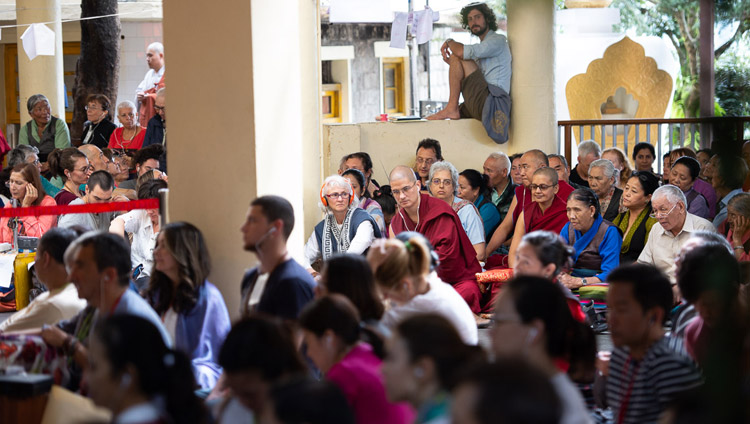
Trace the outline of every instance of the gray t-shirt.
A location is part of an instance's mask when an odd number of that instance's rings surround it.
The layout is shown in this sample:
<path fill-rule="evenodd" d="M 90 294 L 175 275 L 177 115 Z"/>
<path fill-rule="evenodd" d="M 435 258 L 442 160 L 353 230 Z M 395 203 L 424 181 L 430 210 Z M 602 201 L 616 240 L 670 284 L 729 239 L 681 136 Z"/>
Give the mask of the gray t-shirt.
<path fill-rule="evenodd" d="M 479 68 L 482 72 L 487 83 L 498 86 L 510 94 L 511 68 L 512 58 L 507 39 L 504 35 L 498 34 L 492 31 L 488 31 L 487 35 L 479 44 L 469 45 L 465 45 L 463 55 L 464 60 L 475 60 Z"/>
<path fill-rule="evenodd" d="M 101 231 L 108 231 L 111 222 L 118 213 L 119 212 L 106 212 L 93 214 L 92 213 L 78 214 L 70 214 L 62 215 L 59 219 L 58 226 L 62 228 L 69 228 L 77 225 L 90 230 Z M 79 198 L 71 202 L 69 205 L 81 205 L 85 204 L 84 200 Z"/>

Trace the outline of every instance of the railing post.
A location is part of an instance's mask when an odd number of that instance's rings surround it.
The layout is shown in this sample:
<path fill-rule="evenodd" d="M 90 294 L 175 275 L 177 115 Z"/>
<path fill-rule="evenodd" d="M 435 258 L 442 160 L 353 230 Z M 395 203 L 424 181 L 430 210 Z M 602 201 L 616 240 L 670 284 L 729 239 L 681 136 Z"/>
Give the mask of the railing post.
<path fill-rule="evenodd" d="M 565 133 L 565 142 L 564 153 L 565 157 L 568 162 L 569 166 L 572 166 L 571 158 L 572 154 L 572 125 L 565 125 L 564 129 Z"/>

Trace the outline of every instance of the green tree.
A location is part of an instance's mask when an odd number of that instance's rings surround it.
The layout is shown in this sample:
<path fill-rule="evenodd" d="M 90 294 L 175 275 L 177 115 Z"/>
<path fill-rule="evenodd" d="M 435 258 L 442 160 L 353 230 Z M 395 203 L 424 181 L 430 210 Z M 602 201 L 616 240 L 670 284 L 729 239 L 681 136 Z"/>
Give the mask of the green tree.
<path fill-rule="evenodd" d="M 621 9 L 621 30 L 635 28 L 638 33 L 667 37 L 677 50 L 681 67 L 681 85 L 676 88 L 675 103 L 683 107 L 684 117 L 697 117 L 699 110 L 700 95 L 699 76 L 699 45 L 700 37 L 699 0 L 615 0 L 612 6 Z M 715 46 L 714 59 L 718 59 L 750 30 L 750 0 L 715 0 L 715 25 L 736 28 L 731 38 L 719 46 Z"/>

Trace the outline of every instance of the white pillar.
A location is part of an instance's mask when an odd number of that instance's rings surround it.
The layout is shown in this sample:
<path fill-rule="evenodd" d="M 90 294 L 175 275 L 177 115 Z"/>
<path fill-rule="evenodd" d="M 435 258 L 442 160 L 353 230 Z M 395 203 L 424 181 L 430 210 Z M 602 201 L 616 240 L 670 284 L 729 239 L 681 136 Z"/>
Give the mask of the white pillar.
<path fill-rule="evenodd" d="M 555 4 L 554 0 L 507 0 L 508 38 L 513 60 L 513 68 L 511 88 L 512 106 L 510 136 L 513 151 L 537 148 L 549 153 L 557 153 L 557 122 L 555 110 L 554 63 L 554 16 Z"/>
<path fill-rule="evenodd" d="M 32 94 L 43 94 L 50 100 L 51 114 L 65 120 L 65 96 L 63 78 L 63 62 L 61 12 L 60 0 L 16 0 L 17 22 L 21 26 L 17 28 L 18 60 L 19 91 L 20 99 L 20 121 L 22 125 L 30 119 L 25 103 Z M 30 61 L 23 48 L 21 37 L 28 28 L 28 24 L 54 22 L 46 26 L 55 32 L 55 56 L 38 56 Z"/>

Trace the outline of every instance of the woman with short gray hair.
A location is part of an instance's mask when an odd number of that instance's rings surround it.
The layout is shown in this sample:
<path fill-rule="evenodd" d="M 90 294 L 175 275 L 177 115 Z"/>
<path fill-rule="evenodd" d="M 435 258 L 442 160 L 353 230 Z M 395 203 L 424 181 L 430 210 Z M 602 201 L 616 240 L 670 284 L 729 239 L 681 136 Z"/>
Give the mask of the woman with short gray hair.
<path fill-rule="evenodd" d="M 146 130 L 139 125 L 136 107 L 133 102 L 127 100 L 118 104 L 116 110 L 117 117 L 122 126 L 115 129 L 112 133 L 109 139 L 109 143 L 107 147 L 123 154 L 127 154 L 127 152 L 135 152 L 141 148 L 145 137 Z"/>
<path fill-rule="evenodd" d="M 468 237 L 475 249 L 477 258 L 480 262 L 485 260 L 486 255 L 485 248 L 486 247 L 484 225 L 480 214 L 475 205 L 471 201 L 458 198 L 458 183 L 459 175 L 457 170 L 450 162 L 442 161 L 435 163 L 431 166 L 427 183 L 428 189 L 432 196 L 444 201 L 450 205 L 457 214 Z"/>
<path fill-rule="evenodd" d="M 734 254 L 738 261 L 746 262 L 750 261 L 750 193 L 740 193 L 730 199 L 727 206 L 727 219 L 725 222 L 729 230 L 726 238 L 732 246 Z"/>
<path fill-rule="evenodd" d="M 57 148 L 63 149 L 70 146 L 70 135 L 67 125 L 63 119 L 52 116 L 49 100 L 43 94 L 36 94 L 29 97 L 27 104 L 27 109 L 31 119 L 22 126 L 19 133 L 19 144 L 31 145 L 39 150 L 39 158 L 42 163 L 42 171 L 46 170 L 46 165 L 47 155 Z"/>
<path fill-rule="evenodd" d="M 600 159 L 591 163 L 588 172 L 588 182 L 591 189 L 598 196 L 602 218 L 608 221 L 613 221 L 622 210 L 621 204 L 621 199 L 623 192 L 617 185 L 617 170 L 612 162 L 606 159 Z"/>

